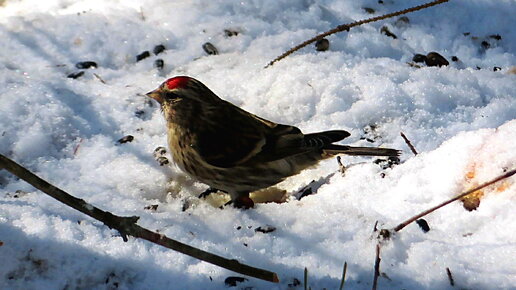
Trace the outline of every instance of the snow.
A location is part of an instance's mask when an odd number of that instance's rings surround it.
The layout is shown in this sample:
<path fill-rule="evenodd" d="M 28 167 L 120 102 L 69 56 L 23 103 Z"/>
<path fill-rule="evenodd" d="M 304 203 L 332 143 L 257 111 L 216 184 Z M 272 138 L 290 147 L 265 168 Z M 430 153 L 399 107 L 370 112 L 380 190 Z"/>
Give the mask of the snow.
<path fill-rule="evenodd" d="M 418 5 L 423 1 L 300 1 L 168 1 L 0 0 L 0 152 L 57 186 L 101 209 L 123 216 L 140 216 L 138 224 L 209 252 L 278 273 L 281 283 L 275 284 L 250 278 L 237 288 L 270 289 L 292 289 L 293 278 L 303 281 L 303 269 L 307 267 L 311 289 L 337 289 L 345 260 L 348 264 L 346 289 L 371 289 L 377 233 L 371 232 L 377 220 L 379 228 L 391 228 L 410 217 L 472 187 L 495 177 L 516 166 L 516 57 L 516 1 L 459 0 L 407 15 L 411 23 L 400 25 L 395 18 L 361 26 L 329 37 L 330 51 L 316 52 L 312 44 L 264 70 L 265 65 L 290 47 L 338 25 Z M 155 147 L 166 146 L 165 122 L 156 103 L 149 102 L 144 95 L 175 74 L 196 77 L 224 99 L 267 119 L 300 127 L 305 132 L 344 128 L 352 134 L 344 143 L 359 146 L 378 146 L 402 149 L 401 164 L 385 169 L 372 162 L 376 158 L 342 157 L 348 169 L 340 175 L 336 160 L 329 160 L 277 185 L 291 196 L 286 203 L 262 203 L 247 211 L 212 206 L 217 196 L 204 202 L 195 197 L 207 187 L 189 179 L 174 165 L 160 166 L 152 155 Z M 141 240 L 123 241 L 117 232 L 56 201 L 3 170 L 0 174 L 0 289 L 225 289 L 224 278 L 238 274 Z M 468 289 L 508 289 L 516 286 L 516 219 L 516 186 L 514 176 L 486 189 L 477 210 L 468 211 L 457 201 L 425 217 L 431 229 L 427 234 L 413 223 L 382 245 L 381 271 L 389 278 L 379 277 L 380 289 L 451 289 L 445 269 L 450 268 L 457 287 Z M 414 53 L 427 54 L 435 50 L 450 62 L 449 67 L 409 67 Z M 95 61 L 99 68 L 84 69 L 84 75 L 74 80 L 66 75 L 78 72 L 76 62 Z M 313 180 L 313 194 L 298 200 L 293 196 Z M 210 41 L 219 51 L 220 55 L 206 55 L 201 46 Z M 414 156 L 399 134 L 404 132 L 420 154 Z M 275 226 L 272 233 L 255 232 L 258 226 Z M 151 50 L 162 43 L 168 50 L 156 56 Z M 152 56 L 136 63 L 136 55 L 149 50 Z M 387 26 L 397 39 L 379 33 L 381 26 Z M 161 72 L 153 66 L 158 57 L 166 64 Z M 120 144 L 117 140 L 127 135 L 135 136 L 132 142 Z M 224 28 L 240 32 L 237 36 L 225 37 Z M 377 10 L 373 16 L 364 11 L 363 6 Z M 156 211 L 143 208 L 158 204 Z"/>

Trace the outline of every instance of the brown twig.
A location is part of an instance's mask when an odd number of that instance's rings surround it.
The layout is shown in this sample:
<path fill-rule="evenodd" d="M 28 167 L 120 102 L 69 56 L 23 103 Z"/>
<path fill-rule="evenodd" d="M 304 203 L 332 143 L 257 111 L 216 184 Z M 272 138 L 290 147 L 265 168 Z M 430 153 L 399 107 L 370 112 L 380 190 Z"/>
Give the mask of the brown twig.
<path fill-rule="evenodd" d="M 345 285 L 345 281 L 347 269 L 347 262 L 345 262 L 343 267 L 343 271 L 341 280 L 341 284 L 340 285 L 339 290 L 343 290 Z"/>
<path fill-rule="evenodd" d="M 106 83 L 98 74 L 94 73 L 93 74 L 101 83 L 106 84 Z"/>
<path fill-rule="evenodd" d="M 276 273 L 242 264 L 236 260 L 232 259 L 228 259 L 199 249 L 169 238 L 165 236 L 151 231 L 136 224 L 139 218 L 138 216 L 126 217 L 117 216 L 95 207 L 81 199 L 77 198 L 50 184 L 10 159 L 0 154 L 0 168 L 5 169 L 40 190 L 61 202 L 103 223 L 110 228 L 115 229 L 120 233 L 124 241 L 128 241 L 127 235 L 147 240 L 162 246 L 235 272 L 260 279 L 272 282 L 280 282 Z"/>
<path fill-rule="evenodd" d="M 449 281 L 451 286 L 454 286 L 454 280 L 450 269 L 447 266 L 446 270 Z"/>
<path fill-rule="evenodd" d="M 393 229 L 398 232 L 409 224 L 426 215 L 446 205 L 462 198 L 470 194 L 479 190 L 511 176 L 516 174 L 516 169 L 514 169 L 509 171 L 504 174 L 497 177 L 492 180 L 487 182 L 467 191 L 460 194 L 451 199 L 448 200 L 436 206 L 424 211 L 417 215 L 401 223 Z"/>
<path fill-rule="evenodd" d="M 377 284 L 378 278 L 380 274 L 380 264 L 381 260 L 380 255 L 380 243 L 378 242 L 376 246 L 376 254 L 374 268 L 374 276 L 373 281 L 372 290 L 376 290 L 377 288 Z"/>
<path fill-rule="evenodd" d="M 349 31 L 350 28 L 364 24 L 381 20 L 405 14 L 440 4 L 450 1 L 448 0 L 437 0 L 425 4 L 413 7 L 403 10 L 383 15 L 362 20 L 347 24 L 340 25 L 328 31 L 318 35 L 290 49 L 267 64 L 265 68 L 271 66 L 276 62 L 286 57 L 296 51 L 304 47 L 325 37 L 332 34 L 344 31 Z"/>
<path fill-rule="evenodd" d="M 412 144 L 411 142 L 406 136 L 403 132 L 400 132 L 401 137 L 403 138 L 405 142 L 408 146 L 414 155 L 417 155 L 418 153 L 415 148 Z"/>

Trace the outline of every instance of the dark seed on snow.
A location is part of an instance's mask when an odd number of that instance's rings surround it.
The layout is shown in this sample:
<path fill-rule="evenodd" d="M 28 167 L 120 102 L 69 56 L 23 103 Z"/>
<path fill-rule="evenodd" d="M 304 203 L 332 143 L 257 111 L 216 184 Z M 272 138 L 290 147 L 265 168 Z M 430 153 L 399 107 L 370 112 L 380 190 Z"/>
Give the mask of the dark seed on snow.
<path fill-rule="evenodd" d="M 322 39 L 316 41 L 315 46 L 317 51 L 327 51 L 329 49 L 330 43 L 326 38 L 322 38 Z"/>
<path fill-rule="evenodd" d="M 241 283 L 247 281 L 248 279 L 243 277 L 229 276 L 231 277 L 227 277 L 224 282 L 226 286 L 231 287 L 236 287 L 238 283 Z"/>
<path fill-rule="evenodd" d="M 412 61 L 417 62 L 415 63 L 420 63 L 425 62 L 426 58 L 426 56 L 421 54 L 415 54 L 412 59 Z"/>
<path fill-rule="evenodd" d="M 261 226 L 255 229 L 255 232 L 269 233 L 275 231 L 276 229 L 275 227 L 271 226 L 267 226 L 269 225 L 262 227 Z"/>
<path fill-rule="evenodd" d="M 140 54 L 136 56 L 136 61 L 138 62 L 148 57 L 150 57 L 150 53 L 149 51 L 145 51 Z"/>
<path fill-rule="evenodd" d="M 164 61 L 161 59 L 156 59 L 154 63 L 154 66 L 159 69 L 161 69 L 159 70 L 163 69 L 164 65 Z"/>
<path fill-rule="evenodd" d="M 79 62 L 75 64 L 76 68 L 80 69 L 97 68 L 98 66 L 96 62 L 90 61 L 85 61 L 83 62 Z"/>
<path fill-rule="evenodd" d="M 240 33 L 238 31 L 229 29 L 224 29 L 224 33 L 226 37 L 229 37 L 236 36 Z"/>
<path fill-rule="evenodd" d="M 370 14 L 374 14 L 375 12 L 376 11 L 372 8 L 366 7 L 362 8 L 368 13 Z"/>
<path fill-rule="evenodd" d="M 207 42 L 202 45 L 203 50 L 209 55 L 217 55 L 219 54 L 218 51 L 214 45 L 209 42 Z"/>
<path fill-rule="evenodd" d="M 416 222 L 423 231 L 423 232 L 427 233 L 426 232 L 430 231 L 430 228 L 426 220 L 422 219 L 418 219 L 417 221 L 416 219 Z"/>
<path fill-rule="evenodd" d="M 156 56 L 157 55 L 161 53 L 166 50 L 165 46 L 161 44 L 156 46 L 155 46 L 153 50 L 153 52 Z"/>
<path fill-rule="evenodd" d="M 495 66 L 493 69 L 493 71 L 499 71 L 503 68 Z"/>
<path fill-rule="evenodd" d="M 128 142 L 132 142 L 134 140 L 134 136 L 130 135 L 128 135 L 123 137 L 117 141 L 119 144 L 123 144 Z"/>
<path fill-rule="evenodd" d="M 452 56 L 451 60 L 455 62 L 459 61 L 458 57 L 456 56 Z"/>
<path fill-rule="evenodd" d="M 66 76 L 69 78 L 76 79 L 82 76 L 83 74 L 84 76 L 84 71 L 80 71 L 78 72 L 69 74 L 69 75 Z"/>
<path fill-rule="evenodd" d="M 381 33 L 387 35 L 385 36 L 391 37 L 395 39 L 397 39 L 397 36 L 389 30 L 387 26 L 383 26 L 380 31 Z"/>
<path fill-rule="evenodd" d="M 427 66 L 437 66 L 442 67 L 440 66 L 445 66 L 449 65 L 449 63 L 443 56 L 436 52 L 431 52 L 427 54 L 425 62 Z"/>
<path fill-rule="evenodd" d="M 160 166 L 165 166 L 163 165 L 169 164 L 169 162 L 168 158 L 161 156 L 163 157 L 159 157 L 156 159 Z"/>

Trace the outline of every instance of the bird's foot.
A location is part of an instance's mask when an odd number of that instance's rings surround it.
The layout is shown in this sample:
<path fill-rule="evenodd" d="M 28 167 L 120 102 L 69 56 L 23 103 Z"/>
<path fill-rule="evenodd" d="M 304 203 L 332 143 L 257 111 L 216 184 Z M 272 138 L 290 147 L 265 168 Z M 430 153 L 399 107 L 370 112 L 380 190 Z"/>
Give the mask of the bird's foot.
<path fill-rule="evenodd" d="M 231 205 L 233 205 L 233 207 L 241 209 L 246 209 L 253 208 L 254 206 L 254 201 L 248 196 L 239 196 L 237 198 L 226 203 L 224 206 Z"/>
<path fill-rule="evenodd" d="M 218 191 L 220 190 L 211 187 L 207 189 L 198 196 L 198 198 L 203 199 L 207 198 L 209 195 Z"/>

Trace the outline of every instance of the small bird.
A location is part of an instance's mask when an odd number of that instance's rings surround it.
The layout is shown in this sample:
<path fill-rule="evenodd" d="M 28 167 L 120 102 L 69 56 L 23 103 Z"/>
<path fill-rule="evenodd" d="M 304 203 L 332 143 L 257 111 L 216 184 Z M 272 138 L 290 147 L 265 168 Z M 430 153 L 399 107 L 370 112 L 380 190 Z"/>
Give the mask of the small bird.
<path fill-rule="evenodd" d="M 339 154 L 366 156 L 385 156 L 394 157 L 399 155 L 400 151 L 394 149 L 363 147 L 355 147 L 333 144 L 351 135 L 346 130 L 334 130 L 308 134 L 303 134 L 298 127 L 274 123 L 250 113 L 220 98 L 201 82 L 188 76 L 178 76 L 166 80 L 157 89 L 145 94 L 160 103 L 167 124 L 168 142 L 174 162 L 190 176 L 211 187 L 228 193 L 234 206 L 244 208 L 254 207 L 254 203 L 249 197 L 249 193 L 277 184 L 286 178 L 315 165 L 320 161 Z"/>

